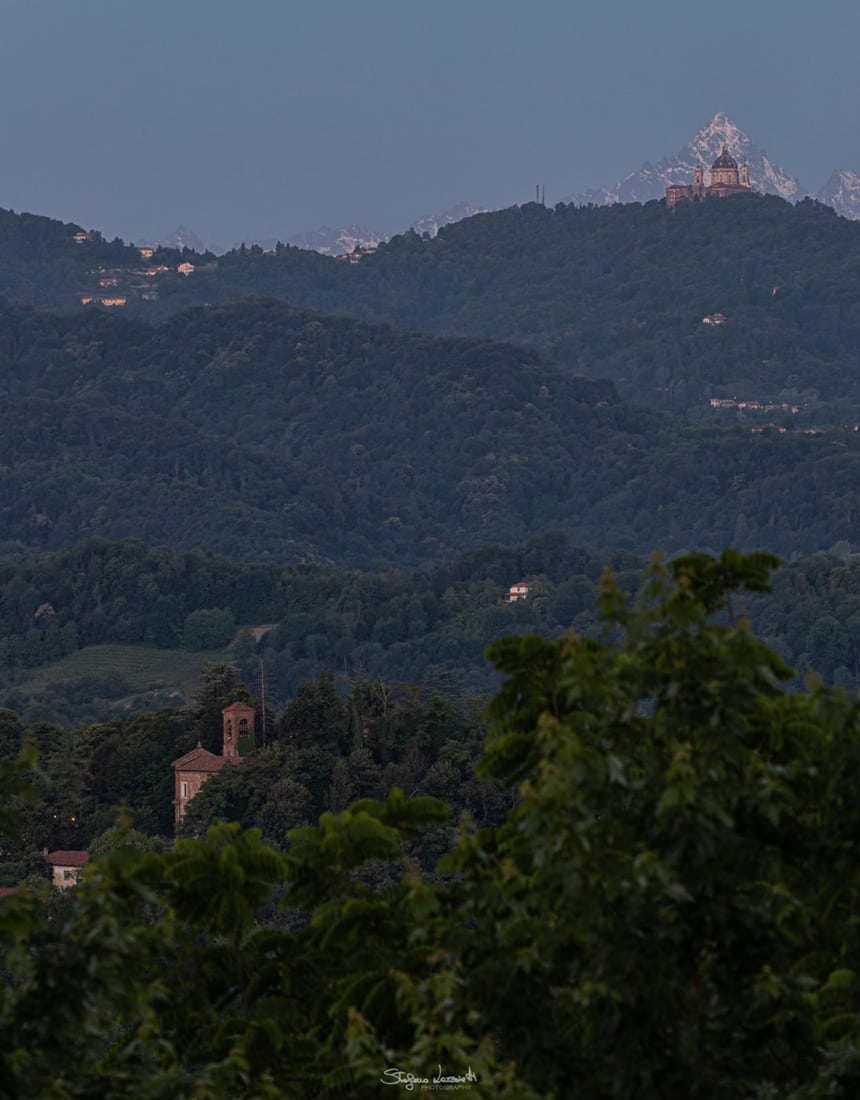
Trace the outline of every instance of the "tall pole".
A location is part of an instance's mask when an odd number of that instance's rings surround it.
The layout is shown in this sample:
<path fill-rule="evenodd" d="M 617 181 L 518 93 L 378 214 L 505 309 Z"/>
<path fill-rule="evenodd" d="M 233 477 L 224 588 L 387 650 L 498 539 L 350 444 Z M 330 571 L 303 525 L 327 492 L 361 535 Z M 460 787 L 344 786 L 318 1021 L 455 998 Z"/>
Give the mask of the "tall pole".
<path fill-rule="evenodd" d="M 260 658 L 260 673 L 261 695 L 261 711 L 262 739 L 264 747 L 267 743 L 267 730 L 265 682 L 265 672 L 263 660 L 264 659 Z"/>

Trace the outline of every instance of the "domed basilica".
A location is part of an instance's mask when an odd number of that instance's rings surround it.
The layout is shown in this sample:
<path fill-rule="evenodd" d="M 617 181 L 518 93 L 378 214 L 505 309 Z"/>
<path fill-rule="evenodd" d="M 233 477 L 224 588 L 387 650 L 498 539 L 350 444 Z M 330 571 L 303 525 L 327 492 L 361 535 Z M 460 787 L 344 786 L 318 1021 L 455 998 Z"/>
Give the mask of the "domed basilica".
<path fill-rule="evenodd" d="M 750 180 L 748 165 L 745 163 L 739 167 L 735 159 L 729 153 L 727 147 L 724 143 L 721 153 L 712 164 L 710 172 L 710 182 L 707 187 L 704 182 L 704 172 L 701 164 L 696 166 L 693 185 L 670 185 L 666 190 L 666 207 L 674 206 L 678 201 L 716 197 L 722 198 L 732 194 L 748 192 L 753 190 Z"/>

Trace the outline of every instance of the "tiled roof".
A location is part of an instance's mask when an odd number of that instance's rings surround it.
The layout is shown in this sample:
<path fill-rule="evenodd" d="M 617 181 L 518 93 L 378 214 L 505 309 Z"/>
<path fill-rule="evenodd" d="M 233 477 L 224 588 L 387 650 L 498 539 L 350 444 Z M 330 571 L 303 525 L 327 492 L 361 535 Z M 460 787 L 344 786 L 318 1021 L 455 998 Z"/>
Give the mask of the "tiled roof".
<path fill-rule="evenodd" d="M 248 704 L 237 701 L 222 708 L 222 714 L 228 713 L 253 711 L 255 709 Z"/>
<path fill-rule="evenodd" d="M 174 761 L 172 765 L 174 769 L 212 773 L 219 771 L 227 761 L 226 757 L 216 755 L 198 745 L 195 749 Z"/>
<path fill-rule="evenodd" d="M 18 891 L 18 887 L 0 887 L 0 899 L 11 896 L 15 895 Z"/>
<path fill-rule="evenodd" d="M 55 866 L 74 867 L 83 867 L 88 862 L 89 856 L 88 852 L 84 851 L 68 850 L 58 850 L 47 853 L 44 857 L 47 862 Z"/>

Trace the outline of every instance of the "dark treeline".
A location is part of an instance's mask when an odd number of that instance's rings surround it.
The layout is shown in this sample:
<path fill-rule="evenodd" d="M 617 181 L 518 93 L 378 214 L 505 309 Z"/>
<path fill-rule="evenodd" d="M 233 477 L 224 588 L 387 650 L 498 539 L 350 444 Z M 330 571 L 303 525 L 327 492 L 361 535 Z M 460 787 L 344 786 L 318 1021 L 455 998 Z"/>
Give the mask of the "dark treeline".
<path fill-rule="evenodd" d="M 152 645 L 193 650 L 222 649 L 232 641 L 232 660 L 248 683 L 258 684 L 262 663 L 270 700 L 282 705 L 303 681 L 331 668 L 344 680 L 362 676 L 422 684 L 456 696 L 491 690 L 496 680 L 481 656 L 488 640 L 506 632 L 543 631 L 554 635 L 571 626 L 587 632 L 593 625 L 597 587 L 604 560 L 575 547 L 559 532 L 536 538 L 517 548 L 483 546 L 446 565 L 414 572 L 362 573 L 324 565 L 283 566 L 237 563 L 207 553 L 149 549 L 138 543 L 91 540 L 69 552 L 41 556 L 25 563 L 0 565 L 0 652 L 5 704 L 34 720 L 67 721 L 109 713 L 133 700 L 133 689 L 94 673 L 71 681 L 60 675 L 34 689 L 26 686 L 33 669 L 87 646 L 104 643 Z M 628 586 L 634 584 L 640 562 L 623 552 L 608 559 Z M 503 602 L 509 587 L 526 576 L 532 586 L 530 599 L 513 604 Z M 239 626 L 260 624 L 270 628 L 258 641 Z"/>
<path fill-rule="evenodd" d="M 536 632 L 553 638 L 568 629 L 591 635 L 596 628 L 595 607 L 603 565 L 611 564 L 624 590 L 634 589 L 643 562 L 629 553 L 601 557 L 573 546 L 562 532 L 553 532 L 512 548 L 484 545 L 448 564 L 412 572 L 365 573 L 324 565 L 282 566 L 233 562 L 208 553 L 149 549 L 138 543 L 91 540 L 70 551 L 0 567 L 0 655 L 4 686 L 0 701 L 33 721 L 69 722 L 101 718 L 135 702 L 133 689 L 95 674 L 71 680 L 59 673 L 28 687 L 34 668 L 99 642 L 199 650 L 227 648 L 241 677 L 256 688 L 263 670 L 269 702 L 283 707 L 303 683 L 330 669 L 344 692 L 355 679 L 418 684 L 453 698 L 496 690 L 497 680 L 482 654 L 489 641 L 503 635 Z M 860 677 L 860 560 L 842 543 L 827 554 L 798 559 L 775 573 L 773 593 L 763 602 L 749 597 L 743 610 L 761 635 L 803 675 L 812 668 L 828 681 L 853 687 Z M 508 587 L 523 579 L 530 585 L 529 599 L 506 604 Z M 258 637 L 242 626 L 266 625 Z"/>

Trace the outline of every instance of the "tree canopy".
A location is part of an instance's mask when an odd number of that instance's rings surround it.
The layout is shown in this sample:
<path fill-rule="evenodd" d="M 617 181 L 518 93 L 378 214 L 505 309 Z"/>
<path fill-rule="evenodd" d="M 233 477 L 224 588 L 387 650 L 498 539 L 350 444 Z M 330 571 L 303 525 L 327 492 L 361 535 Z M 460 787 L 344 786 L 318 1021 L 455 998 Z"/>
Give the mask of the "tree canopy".
<path fill-rule="evenodd" d="M 461 1077 L 477 1096 L 540 1097 L 819 1098 L 856 1096 L 860 1063 L 860 989 L 857 978 L 859 704 L 839 689 L 782 690 L 792 671 L 750 631 L 733 595 L 741 588 L 764 593 L 774 558 L 730 552 L 653 562 L 640 595 L 631 601 L 607 574 L 600 595 L 603 638 L 525 636 L 497 642 L 491 654 L 506 678 L 491 708 L 491 731 L 479 773 L 515 788 L 518 800 L 503 823 L 478 830 L 464 819 L 458 841 L 432 876 L 403 860 L 409 839 L 445 821 L 444 803 L 394 789 L 291 832 L 283 852 L 265 847 L 258 832 L 225 824 L 162 855 L 113 842 L 50 921 L 39 898 L 25 894 L 0 901 L 5 980 L 0 990 L 0 1057 L 7 1091 L 61 1097 L 231 1097 L 382 1096 L 411 1073 L 414 1093 L 437 1072 Z M 20 785 L 21 764 L 2 779 L 7 791 Z M 387 864 L 400 869 L 393 877 L 370 872 Z"/>

